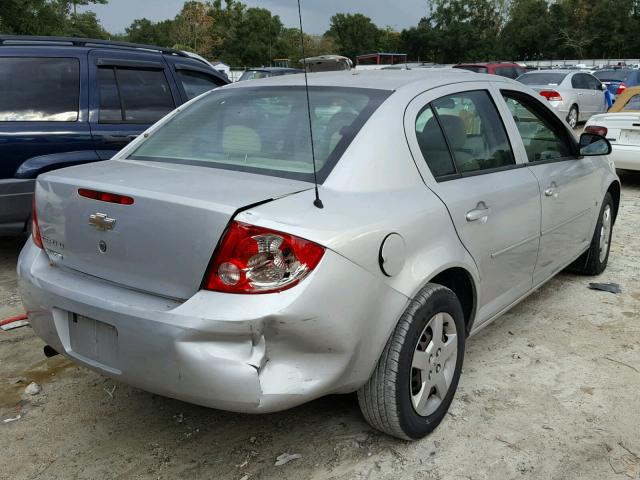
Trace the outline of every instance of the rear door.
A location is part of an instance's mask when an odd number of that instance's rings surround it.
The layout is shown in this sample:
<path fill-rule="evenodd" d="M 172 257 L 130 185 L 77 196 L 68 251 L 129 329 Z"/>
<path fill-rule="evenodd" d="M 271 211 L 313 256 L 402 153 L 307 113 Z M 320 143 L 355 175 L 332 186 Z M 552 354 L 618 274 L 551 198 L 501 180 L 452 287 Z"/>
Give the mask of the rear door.
<path fill-rule="evenodd" d="M 538 183 L 531 171 L 516 162 L 504 125 L 496 108 L 494 96 L 487 82 L 452 85 L 427 92 L 417 97 L 410 105 L 405 116 L 405 127 L 412 151 L 426 184 L 442 201 L 448 210 L 460 239 L 475 261 L 483 280 L 479 288 L 478 313 L 479 322 L 485 321 L 525 294 L 532 286 L 532 278 L 538 250 L 540 215 L 539 190 Z"/>
<path fill-rule="evenodd" d="M 587 119 L 595 113 L 595 100 L 593 95 L 593 91 L 590 87 L 587 75 L 580 73 L 575 73 L 571 79 L 571 85 L 574 90 L 576 90 L 578 98 L 578 105 L 580 117 L 579 120 Z"/>
<path fill-rule="evenodd" d="M 149 52 L 116 52 L 105 49 L 97 49 L 90 52 L 88 56 L 90 86 L 90 125 L 96 152 L 101 159 L 109 159 L 138 135 L 181 103 L 179 94 L 161 54 Z"/>
<path fill-rule="evenodd" d="M 595 157 L 580 158 L 576 155 L 577 147 L 574 137 L 559 118 L 541 102 L 527 93 L 513 90 L 502 90 L 506 106 L 519 132 L 517 152 L 540 183 L 540 202 L 542 213 L 540 228 L 540 249 L 534 275 L 534 283 L 538 284 L 561 270 L 582 253 L 589 245 L 594 230 L 595 210 L 599 208 L 601 186 L 598 162 L 602 160 Z"/>

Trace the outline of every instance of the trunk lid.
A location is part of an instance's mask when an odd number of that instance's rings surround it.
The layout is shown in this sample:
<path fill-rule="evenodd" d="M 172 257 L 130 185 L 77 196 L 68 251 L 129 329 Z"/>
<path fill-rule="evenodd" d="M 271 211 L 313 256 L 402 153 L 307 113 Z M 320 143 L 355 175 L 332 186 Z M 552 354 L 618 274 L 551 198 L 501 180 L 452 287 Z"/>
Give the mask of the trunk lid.
<path fill-rule="evenodd" d="M 38 177 L 36 195 L 38 219 L 45 249 L 52 262 L 105 280 L 139 290 L 173 298 L 187 299 L 198 290 L 213 252 L 230 219 L 238 209 L 311 188 L 309 183 L 275 177 L 197 166 L 123 160 L 111 160 L 103 162 L 54 171 Z M 79 196 L 79 188 L 129 196 L 135 202 L 128 206 Z M 110 229 L 99 229 L 89 223 L 90 215 L 102 214 L 115 221 Z"/>
<path fill-rule="evenodd" d="M 589 124 L 607 127 L 608 131 L 606 137 L 613 145 L 631 145 L 636 146 L 640 145 L 640 112 L 622 112 L 620 113 L 614 113 L 597 115 L 590 120 Z"/>

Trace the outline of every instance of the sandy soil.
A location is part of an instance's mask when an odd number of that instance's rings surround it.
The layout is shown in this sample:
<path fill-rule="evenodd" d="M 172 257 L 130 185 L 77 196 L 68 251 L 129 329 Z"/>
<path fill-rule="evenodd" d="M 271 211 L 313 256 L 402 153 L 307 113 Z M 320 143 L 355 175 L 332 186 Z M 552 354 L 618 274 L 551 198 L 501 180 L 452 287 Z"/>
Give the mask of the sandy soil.
<path fill-rule="evenodd" d="M 608 268 L 598 281 L 620 283 L 624 293 L 616 295 L 586 289 L 591 278 L 561 274 L 470 341 L 461 383 L 449 415 L 434 434 L 420 442 L 404 443 L 373 431 L 361 418 L 354 395 L 328 397 L 287 412 L 263 416 L 238 415 L 207 409 L 156 396 L 112 381 L 61 358 L 43 359 L 42 343 L 28 327 L 0 334 L 0 479 L 90 479 L 133 478 L 156 479 L 379 479 L 640 479 L 640 202 L 640 175 L 623 176 L 623 199 Z M 0 240 L 0 319 L 21 311 L 15 280 L 15 262 L 23 240 Z M 22 392 L 31 379 L 42 385 L 42 393 L 26 399 Z M 276 457 L 286 452 L 302 456 L 284 465 L 274 466 Z M 3 422 L 20 414 L 20 420 Z"/>

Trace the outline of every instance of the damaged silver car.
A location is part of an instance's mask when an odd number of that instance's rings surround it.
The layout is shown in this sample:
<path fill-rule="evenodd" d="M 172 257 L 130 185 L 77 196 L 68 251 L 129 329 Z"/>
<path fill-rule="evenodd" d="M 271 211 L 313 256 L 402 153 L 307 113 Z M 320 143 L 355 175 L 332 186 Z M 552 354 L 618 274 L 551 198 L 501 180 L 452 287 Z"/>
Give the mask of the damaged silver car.
<path fill-rule="evenodd" d="M 21 253 L 18 267 L 20 289 L 33 329 L 51 348 L 100 373 L 151 392 L 218 409 L 256 413 L 283 410 L 328 394 L 356 392 L 365 417 L 372 426 L 402 439 L 419 439 L 442 421 L 458 386 L 467 339 L 564 268 L 596 275 L 605 269 L 621 191 L 605 138 L 583 133 L 579 143 L 563 121 L 529 88 L 506 78 L 449 70 L 389 71 L 317 73 L 309 76 L 309 108 L 302 74 L 231 85 L 206 93 L 168 115 L 110 161 L 53 171 L 38 177 L 33 212 L 33 234 Z"/>

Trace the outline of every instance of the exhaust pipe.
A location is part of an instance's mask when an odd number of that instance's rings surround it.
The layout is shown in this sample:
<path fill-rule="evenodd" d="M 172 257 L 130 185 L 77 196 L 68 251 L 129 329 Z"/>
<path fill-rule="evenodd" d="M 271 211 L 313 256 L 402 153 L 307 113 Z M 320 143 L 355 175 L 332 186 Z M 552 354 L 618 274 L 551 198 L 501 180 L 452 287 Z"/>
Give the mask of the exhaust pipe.
<path fill-rule="evenodd" d="M 55 357 L 53 356 L 59 355 L 59 352 L 58 352 L 50 346 L 49 345 L 45 345 L 43 349 L 44 353 L 44 355 L 48 358 Z"/>

